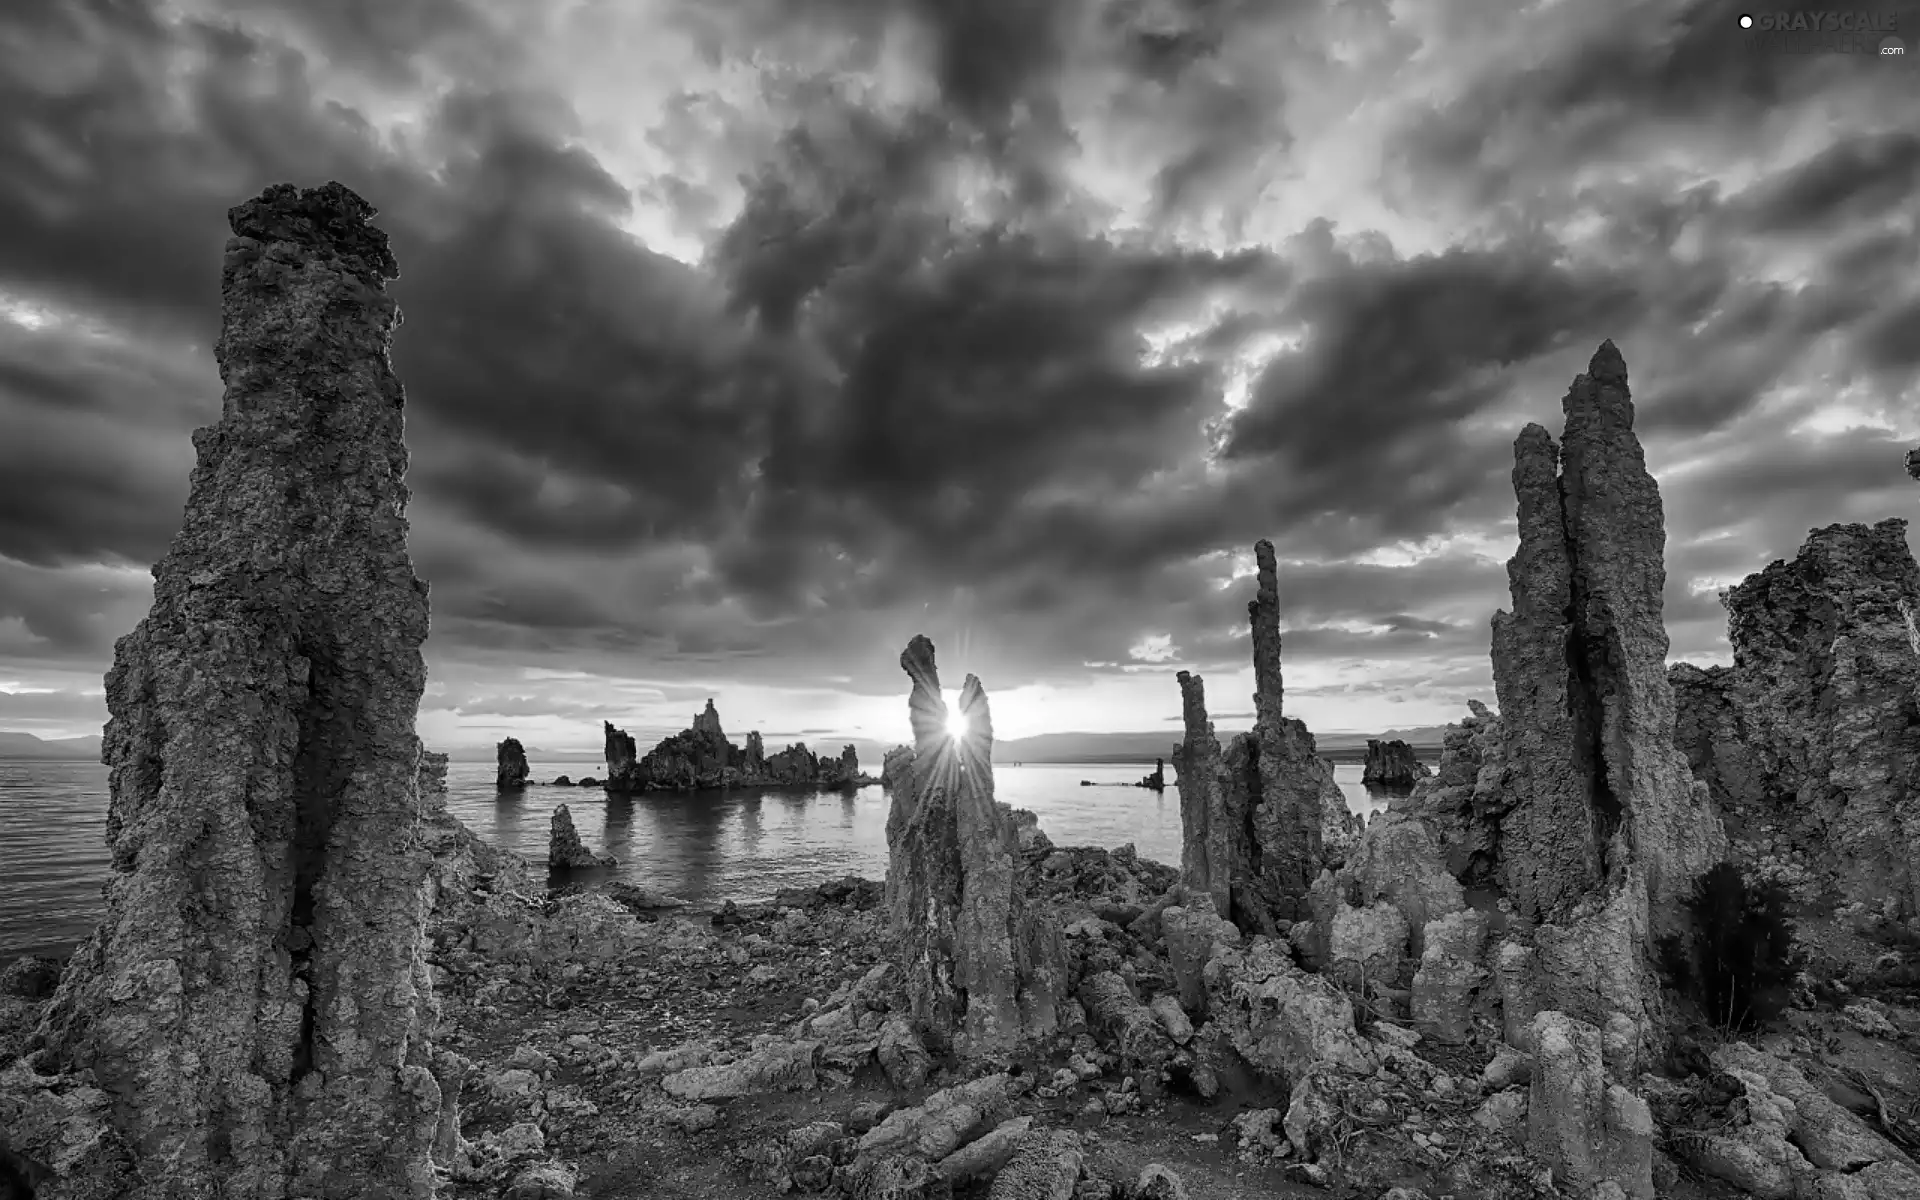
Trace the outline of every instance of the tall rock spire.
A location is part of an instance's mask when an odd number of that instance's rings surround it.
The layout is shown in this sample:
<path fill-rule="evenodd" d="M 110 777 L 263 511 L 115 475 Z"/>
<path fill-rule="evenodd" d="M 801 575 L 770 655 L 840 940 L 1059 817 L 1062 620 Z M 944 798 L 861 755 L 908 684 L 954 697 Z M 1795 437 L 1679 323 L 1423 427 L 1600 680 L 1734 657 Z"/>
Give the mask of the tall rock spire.
<path fill-rule="evenodd" d="M 118 643 L 106 684 L 112 871 L 104 921 L 73 962 L 40 1033 L 55 1062 L 88 1071 L 112 1101 L 113 1120 L 140 1178 L 130 1197 L 198 1195 L 430 1197 L 439 1089 L 430 1071 L 422 934 L 427 858 L 419 843 L 421 748 L 412 729 L 426 677 L 420 647 L 428 632 L 428 594 L 408 559 L 402 388 L 388 361 L 398 310 L 384 286 L 399 273 L 370 205 L 333 182 L 313 190 L 278 184 L 232 210 L 222 275 L 223 328 L 215 350 L 226 387 L 220 420 L 193 435 L 198 454 L 182 527 L 157 567 L 151 614 Z"/>
<path fill-rule="evenodd" d="M 1532 917 L 1562 910 L 1612 877 L 1629 857 L 1644 872 L 1655 933 L 1671 932 L 1679 919 L 1679 900 L 1694 878 L 1724 854 L 1724 833 L 1673 742 L 1676 709 L 1664 662 L 1669 644 L 1663 621 L 1665 511 L 1636 434 L 1624 360 L 1611 340 L 1602 344 L 1564 399 L 1565 429 L 1558 450 L 1544 428 L 1529 424 L 1516 439 L 1514 477 L 1521 545 L 1508 565 L 1514 610 L 1493 617 L 1493 661 L 1515 806 L 1502 820 L 1501 884 L 1510 898 Z"/>
<path fill-rule="evenodd" d="M 1256 597 L 1248 605 L 1255 677 L 1255 705 L 1257 722 L 1262 725 L 1274 724 L 1282 717 L 1284 688 L 1283 684 L 1276 557 L 1273 544 L 1267 538 L 1255 542 L 1257 577 Z"/>
<path fill-rule="evenodd" d="M 1035 919 L 1017 883 L 1020 864 L 1011 811 L 994 800 L 991 758 L 994 732 L 986 692 L 977 677 L 967 675 L 958 702 L 967 721 L 965 733 L 950 732 L 931 640 L 916 635 L 899 660 L 911 683 L 909 706 L 915 741 L 913 769 L 893 794 L 888 822 L 889 860 L 887 889 L 914 1026 L 931 1042 L 970 1054 L 1006 1051 L 1026 1037 L 1050 1035 L 1057 1027 L 1057 1005 L 1065 999 L 1065 951 L 1051 917 Z"/>

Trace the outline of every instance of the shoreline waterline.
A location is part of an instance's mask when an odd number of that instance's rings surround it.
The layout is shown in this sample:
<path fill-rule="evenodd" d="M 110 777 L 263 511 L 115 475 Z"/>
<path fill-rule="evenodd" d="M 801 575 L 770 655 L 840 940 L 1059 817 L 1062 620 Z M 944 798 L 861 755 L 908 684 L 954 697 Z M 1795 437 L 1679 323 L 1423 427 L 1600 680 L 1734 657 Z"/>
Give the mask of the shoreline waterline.
<path fill-rule="evenodd" d="M 551 785 L 557 775 L 601 774 L 602 763 L 543 759 L 533 762 L 530 786 L 515 794 L 496 791 L 492 763 L 450 763 L 447 805 L 482 840 L 544 862 L 553 809 L 567 803 L 584 843 L 619 860 L 617 867 L 567 876 L 591 888 L 616 879 L 678 896 L 694 911 L 710 911 L 729 899 L 742 903 L 769 899 L 781 888 L 808 887 L 849 874 L 880 880 L 886 871 L 885 823 L 890 794 L 876 784 L 849 792 L 785 789 L 610 795 L 599 789 Z M 110 872 L 104 837 L 108 772 L 98 762 L 0 759 L 0 858 L 9 868 L 0 878 L 0 963 L 24 953 L 64 959 L 105 912 L 101 889 Z M 1126 785 L 1142 777 L 1140 763 L 997 765 L 996 798 L 1039 815 L 1041 828 L 1059 845 L 1114 847 L 1131 842 L 1141 857 L 1178 866 L 1181 831 L 1178 793 L 1171 780 L 1165 792 L 1122 786 L 1080 787 L 1080 780 Z M 1371 794 L 1359 783 L 1360 765 L 1337 764 L 1334 773 L 1351 810 L 1363 815 L 1386 805 L 1386 793 Z"/>

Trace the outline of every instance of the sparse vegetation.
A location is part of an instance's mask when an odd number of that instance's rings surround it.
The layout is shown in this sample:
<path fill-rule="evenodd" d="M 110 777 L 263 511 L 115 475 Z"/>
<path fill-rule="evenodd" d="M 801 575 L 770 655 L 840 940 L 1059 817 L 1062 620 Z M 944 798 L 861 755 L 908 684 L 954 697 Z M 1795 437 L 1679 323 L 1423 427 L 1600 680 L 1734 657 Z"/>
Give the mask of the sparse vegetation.
<path fill-rule="evenodd" d="M 1802 957 L 1795 944 L 1785 891 L 1776 885 L 1756 885 L 1735 865 L 1721 862 L 1699 879 L 1686 904 L 1694 923 L 1689 939 L 1665 938 L 1660 946 L 1663 968 L 1675 988 L 1698 1004 L 1703 1014 L 1718 1027 L 1735 1033 L 1756 1029 L 1780 1015 L 1789 1004 L 1791 984 L 1800 967 Z"/>

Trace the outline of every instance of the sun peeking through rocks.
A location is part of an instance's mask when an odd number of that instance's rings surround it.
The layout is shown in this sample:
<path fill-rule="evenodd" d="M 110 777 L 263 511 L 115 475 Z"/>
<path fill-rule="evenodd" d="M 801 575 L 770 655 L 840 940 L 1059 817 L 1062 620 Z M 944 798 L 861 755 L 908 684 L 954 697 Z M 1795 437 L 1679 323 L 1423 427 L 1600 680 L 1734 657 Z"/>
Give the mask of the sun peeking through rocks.
<path fill-rule="evenodd" d="M 932 643 L 923 636 L 916 636 L 902 654 L 901 663 L 913 682 L 910 710 L 915 740 L 915 761 L 935 779 L 949 779 L 960 774 L 990 774 L 989 760 L 993 741 L 993 726 L 984 689 L 975 676 L 967 675 L 955 704 L 948 705 L 939 683 Z"/>

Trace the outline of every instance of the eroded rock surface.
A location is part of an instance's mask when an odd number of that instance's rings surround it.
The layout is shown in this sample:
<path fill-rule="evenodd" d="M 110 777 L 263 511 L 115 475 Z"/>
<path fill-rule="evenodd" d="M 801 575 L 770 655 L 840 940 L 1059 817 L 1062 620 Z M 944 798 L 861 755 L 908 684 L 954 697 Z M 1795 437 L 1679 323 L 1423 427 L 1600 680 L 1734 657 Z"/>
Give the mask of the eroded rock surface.
<path fill-rule="evenodd" d="M 412 730 L 425 675 L 420 649 L 428 628 L 427 590 L 408 560 L 402 388 L 387 357 L 398 310 L 384 288 L 398 270 L 364 200 L 335 182 L 312 190 L 279 184 L 232 210 L 222 275 L 223 327 L 215 351 L 226 387 L 220 420 L 193 436 L 198 453 L 182 528 L 156 568 L 152 612 L 119 644 L 105 685 L 110 714 L 102 757 L 111 770 L 107 835 L 113 866 L 104 921 L 72 961 L 40 1032 L 40 1067 L 56 1065 L 93 1082 L 137 1180 L 117 1195 L 431 1196 L 431 1151 L 443 1108 L 428 1036 L 428 981 L 420 952 L 429 861 L 422 847 L 421 748 Z"/>
<path fill-rule="evenodd" d="M 517 739 L 511 737 L 501 741 L 497 747 L 496 787 L 505 792 L 525 789 L 531 771 L 522 745 Z"/>
<path fill-rule="evenodd" d="M 908 744 L 894 747 L 885 753 L 881 778 L 882 785 L 888 790 L 892 790 L 903 785 L 912 769 L 914 758 L 914 748 Z"/>
<path fill-rule="evenodd" d="M 1677 933 L 1685 921 L 1679 900 L 1703 870 L 1724 856 L 1725 836 L 1703 790 L 1695 791 L 1684 757 L 1673 747 L 1674 701 L 1665 666 L 1668 641 L 1662 618 L 1665 539 L 1661 498 L 1635 434 L 1625 364 L 1615 346 L 1607 341 L 1565 396 L 1563 444 L 1557 447 L 1544 428 L 1530 424 L 1516 440 L 1513 479 L 1519 506 L 1520 547 L 1508 565 L 1514 610 L 1494 614 L 1493 671 L 1502 714 L 1507 793 L 1514 802 L 1500 820 L 1500 881 L 1505 894 L 1530 918 L 1546 918 L 1599 887 L 1629 855 L 1644 871 L 1655 931 Z"/>
<path fill-rule="evenodd" d="M 986 694 L 977 677 L 967 676 L 958 703 L 968 723 L 964 737 L 950 735 L 931 641 L 917 635 L 902 653 L 901 664 L 912 682 L 910 709 L 916 741 L 912 786 L 894 791 L 889 819 L 888 895 L 902 949 L 901 965 L 916 1031 L 939 1049 L 950 1043 L 963 1054 L 1010 1048 L 1025 1036 L 1051 1034 L 1066 987 L 1064 953 L 1044 916 L 1037 920 L 1016 884 L 1020 859 L 1013 822 L 994 800 L 991 755 L 993 728 Z"/>
<path fill-rule="evenodd" d="M 1433 772 L 1426 764 L 1420 761 L 1412 747 L 1402 739 L 1387 740 L 1369 739 L 1362 779 L 1364 785 L 1392 789 L 1411 789 L 1423 780 L 1432 776 Z"/>
<path fill-rule="evenodd" d="M 1348 810 L 1329 765 L 1320 758 L 1313 735 L 1300 720 L 1284 716 L 1276 559 L 1273 544 L 1263 539 L 1255 546 L 1258 571 L 1256 598 L 1248 605 L 1254 655 L 1256 722 L 1253 732 L 1235 737 L 1223 752 L 1208 718 L 1202 678 L 1185 671 L 1179 673 L 1185 735 L 1175 757 L 1183 825 L 1182 876 L 1189 889 L 1212 896 L 1218 912 L 1248 931 L 1275 932 L 1275 922 L 1308 918 L 1310 889 L 1322 870 L 1339 866 L 1357 841 L 1362 825 Z"/>
<path fill-rule="evenodd" d="M 614 792 L 695 791 L 739 787 L 801 787 L 842 788 L 863 786 L 874 781 L 860 772 L 856 750 L 849 744 L 836 759 L 818 756 L 799 742 L 769 756 L 759 731 L 750 732 L 744 749 L 728 741 L 712 699 L 688 729 L 663 740 L 644 756 L 636 758 L 633 738 L 608 723 L 606 729 L 607 790 Z"/>
<path fill-rule="evenodd" d="M 555 810 L 551 818 L 548 865 L 552 868 L 565 870 L 615 866 L 617 861 L 611 856 L 594 854 L 583 844 L 573 823 L 568 806 L 562 803 Z"/>
<path fill-rule="evenodd" d="M 1726 598 L 1734 665 L 1704 670 L 1678 663 L 1671 672 L 1682 701 L 1676 737 L 1695 771 L 1734 820 L 1740 858 L 1803 899 L 1892 905 L 1886 915 L 1904 919 L 1920 915 L 1920 882 L 1911 865 L 1920 849 L 1920 657 L 1911 635 L 1910 617 L 1920 604 L 1920 571 L 1907 544 L 1905 520 L 1891 519 L 1873 525 L 1834 525 L 1812 531 L 1794 559 L 1775 562 L 1731 589 Z"/>

